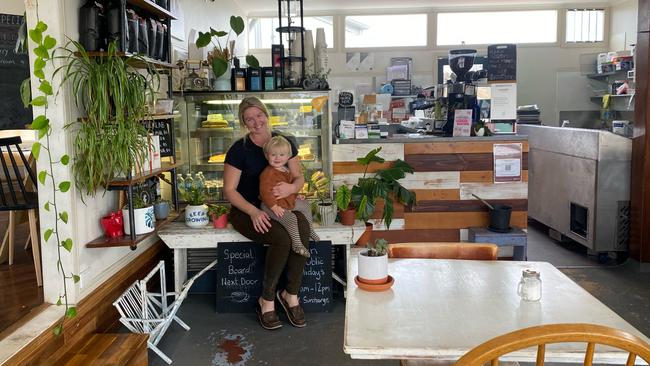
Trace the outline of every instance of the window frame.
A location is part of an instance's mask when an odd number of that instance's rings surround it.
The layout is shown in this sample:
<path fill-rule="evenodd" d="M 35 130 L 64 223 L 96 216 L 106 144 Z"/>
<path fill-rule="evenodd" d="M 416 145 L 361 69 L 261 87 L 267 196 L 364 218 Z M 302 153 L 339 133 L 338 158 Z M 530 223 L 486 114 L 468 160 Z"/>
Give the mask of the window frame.
<path fill-rule="evenodd" d="M 343 52 L 378 52 L 390 50 L 408 51 L 419 50 L 427 50 L 431 49 L 432 23 L 432 12 L 415 9 L 400 9 L 401 11 L 392 12 L 388 10 L 381 12 L 356 12 L 341 14 L 339 16 L 340 20 L 338 27 L 341 39 L 341 45 L 340 50 Z M 371 47 L 346 47 L 346 37 L 345 26 L 347 17 L 356 16 L 388 16 L 391 15 L 425 15 L 426 27 L 426 41 L 424 46 L 395 46 L 379 47 L 375 46 Z"/>
<path fill-rule="evenodd" d="M 611 8 L 608 6 L 602 6 L 604 14 L 603 41 L 597 42 L 566 42 L 566 22 L 567 14 L 570 9 L 574 9 L 579 7 L 563 7 L 562 12 L 562 17 L 560 17 L 561 24 L 558 22 L 561 28 L 562 34 L 562 41 L 560 47 L 567 48 L 600 48 L 609 46 L 610 30 L 610 20 Z M 586 6 L 579 8 L 588 8 Z"/>
<path fill-rule="evenodd" d="M 273 19 L 273 18 L 277 19 L 279 17 L 277 15 L 273 16 L 269 15 L 251 15 L 246 18 L 247 45 L 249 53 L 257 53 L 271 50 L 271 48 L 250 48 L 251 37 L 250 28 L 250 23 L 251 19 L 258 19 L 262 18 Z M 332 17 L 332 45 L 328 45 L 327 51 L 334 51 L 337 46 L 337 30 L 336 15 L 332 14 L 304 14 L 303 17 Z M 314 37 L 314 43 L 315 41 L 315 32 L 312 32 L 312 36 Z"/>

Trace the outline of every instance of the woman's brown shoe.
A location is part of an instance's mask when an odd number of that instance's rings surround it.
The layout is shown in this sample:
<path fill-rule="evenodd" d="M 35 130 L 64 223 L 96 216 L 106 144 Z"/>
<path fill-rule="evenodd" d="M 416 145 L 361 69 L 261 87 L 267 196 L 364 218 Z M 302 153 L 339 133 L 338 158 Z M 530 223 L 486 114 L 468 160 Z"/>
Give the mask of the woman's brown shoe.
<path fill-rule="evenodd" d="M 289 307 L 289 305 L 284 299 L 281 295 L 280 291 L 276 292 L 276 296 L 286 313 L 289 320 L 291 324 L 295 327 L 301 328 L 306 326 L 305 314 L 301 306 L 299 305 L 293 307 Z"/>
<path fill-rule="evenodd" d="M 261 307 L 258 301 L 256 305 L 256 312 L 261 325 L 265 329 L 269 330 L 273 330 L 278 329 L 282 327 L 282 323 L 281 323 L 277 314 L 275 310 L 262 313 Z"/>

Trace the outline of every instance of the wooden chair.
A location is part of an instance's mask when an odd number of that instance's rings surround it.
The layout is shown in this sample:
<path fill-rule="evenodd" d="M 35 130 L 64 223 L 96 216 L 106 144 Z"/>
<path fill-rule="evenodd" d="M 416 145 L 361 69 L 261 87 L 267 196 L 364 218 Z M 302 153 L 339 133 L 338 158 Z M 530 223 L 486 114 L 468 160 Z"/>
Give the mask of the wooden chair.
<path fill-rule="evenodd" d="M 389 244 L 388 252 L 389 258 L 412 258 L 435 259 L 456 259 L 479 260 L 497 260 L 498 245 L 487 243 L 467 243 L 445 242 L 417 242 L 415 243 L 401 243 Z"/>
<path fill-rule="evenodd" d="M 28 190 L 28 182 L 37 187 L 36 177 L 22 151 L 19 146 L 23 141 L 18 137 L 0 138 L 0 211 L 9 211 L 8 243 L 9 251 L 9 265 L 13 265 L 13 231 L 15 224 L 16 211 L 28 211 L 30 232 L 36 276 L 38 286 L 42 286 L 42 280 L 40 250 L 37 222 L 38 194 Z M 16 156 L 20 157 L 22 164 L 18 162 Z M 22 170 L 27 173 L 24 178 Z M 0 248 L 0 253 L 5 249 Z"/>
<path fill-rule="evenodd" d="M 650 345 L 641 339 L 624 331 L 600 325 L 575 323 L 577 324 L 555 324 L 536 326 L 522 329 L 496 337 L 470 350 L 456 362 L 455 366 L 480 366 L 490 362 L 492 366 L 499 365 L 499 357 L 515 351 L 531 347 L 537 346 L 536 361 L 537 366 L 544 365 L 545 353 L 546 344 L 572 342 L 586 343 L 584 365 L 591 366 L 593 361 L 596 345 L 604 345 L 627 351 L 628 355 L 626 366 L 634 366 L 637 355 L 650 365 Z"/>

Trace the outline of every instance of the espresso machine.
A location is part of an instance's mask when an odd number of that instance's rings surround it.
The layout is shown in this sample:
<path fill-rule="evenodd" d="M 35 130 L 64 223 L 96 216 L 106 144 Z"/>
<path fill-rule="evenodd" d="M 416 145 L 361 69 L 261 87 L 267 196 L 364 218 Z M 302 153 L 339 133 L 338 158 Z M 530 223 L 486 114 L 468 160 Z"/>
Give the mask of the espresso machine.
<path fill-rule="evenodd" d="M 474 124 L 477 120 L 479 115 L 476 111 L 478 107 L 476 93 L 476 85 L 473 84 L 474 72 L 469 72 L 474 64 L 474 58 L 477 51 L 474 49 L 455 49 L 449 51 L 449 66 L 454 74 L 447 82 L 445 91 L 447 107 L 447 122 L 443 127 L 444 134 L 450 136 L 453 134 L 455 109 L 473 109 L 472 120 Z"/>

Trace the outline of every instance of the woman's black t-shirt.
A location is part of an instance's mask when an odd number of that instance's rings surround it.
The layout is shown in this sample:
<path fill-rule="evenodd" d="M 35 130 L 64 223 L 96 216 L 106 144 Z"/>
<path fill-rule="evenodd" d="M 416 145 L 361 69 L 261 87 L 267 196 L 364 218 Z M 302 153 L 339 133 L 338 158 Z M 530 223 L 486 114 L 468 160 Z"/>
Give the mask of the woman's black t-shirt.
<path fill-rule="evenodd" d="M 259 195 L 259 178 L 261 173 L 268 164 L 268 162 L 263 152 L 263 148 L 253 143 L 247 135 L 234 143 L 229 149 L 226 154 L 225 163 L 230 165 L 240 170 L 241 174 L 237 190 L 246 200 L 257 207 L 260 207 L 261 201 Z M 296 156 L 298 152 L 293 138 L 285 135 L 280 135 L 286 138 L 290 142 L 292 152 L 291 154 L 292 158 Z M 276 133 L 272 133 L 273 137 L 281 134 Z"/>

